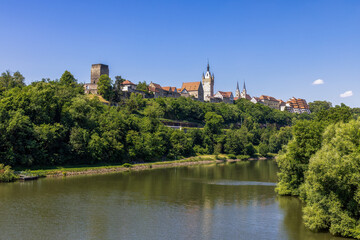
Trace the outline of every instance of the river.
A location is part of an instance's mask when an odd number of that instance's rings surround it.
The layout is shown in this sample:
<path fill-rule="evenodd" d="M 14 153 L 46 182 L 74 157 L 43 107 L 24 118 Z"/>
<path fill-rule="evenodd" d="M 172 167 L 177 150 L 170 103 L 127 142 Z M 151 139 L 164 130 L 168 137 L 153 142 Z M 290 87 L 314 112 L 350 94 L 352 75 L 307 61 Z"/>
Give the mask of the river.
<path fill-rule="evenodd" d="M 296 197 L 278 197 L 274 191 L 276 180 L 277 167 L 274 161 L 249 161 L 244 162 L 192 166 L 102 175 L 66 177 L 62 178 L 47 178 L 29 182 L 18 182 L 0 185 L 0 239 L 115 239 L 175 239 L 275 239 L 308 240 L 343 239 L 334 237 L 327 233 L 314 233 L 304 228 L 301 218 L 301 203 Z"/>

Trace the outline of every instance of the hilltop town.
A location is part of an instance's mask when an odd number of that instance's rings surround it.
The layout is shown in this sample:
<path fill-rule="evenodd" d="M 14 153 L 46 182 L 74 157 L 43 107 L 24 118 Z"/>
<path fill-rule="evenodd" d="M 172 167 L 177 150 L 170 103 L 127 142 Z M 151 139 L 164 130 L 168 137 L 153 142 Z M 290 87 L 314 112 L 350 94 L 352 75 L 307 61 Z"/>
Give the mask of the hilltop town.
<path fill-rule="evenodd" d="M 305 99 L 297 98 L 293 97 L 286 101 L 272 97 L 273 96 L 262 95 L 259 97 L 253 96 L 252 98 L 247 91 L 245 81 L 244 82 L 242 92 L 240 90 L 238 81 L 236 86 L 235 97 L 231 91 L 217 91 L 214 95 L 214 86 L 215 80 L 214 73 L 211 72 L 209 62 L 207 65 L 206 73 L 203 73 L 201 81 L 195 82 L 183 82 L 180 88 L 173 86 L 161 86 L 160 84 L 151 82 L 146 87 L 148 91 L 139 90 L 137 84 L 134 83 L 128 80 L 122 79 L 120 86 L 122 92 L 127 94 L 127 96 L 132 93 L 136 93 L 141 94 L 145 98 L 172 97 L 170 98 L 186 97 L 190 97 L 196 100 L 201 101 L 217 103 L 221 102 L 228 103 L 232 103 L 238 99 L 246 99 L 254 103 L 259 103 L 274 109 L 296 113 L 306 113 L 310 114 L 310 109 Z M 91 68 L 91 82 L 84 84 L 84 89 L 86 94 L 91 94 L 98 95 L 98 85 L 100 77 L 103 75 L 109 76 L 109 66 L 104 64 L 93 64 Z"/>

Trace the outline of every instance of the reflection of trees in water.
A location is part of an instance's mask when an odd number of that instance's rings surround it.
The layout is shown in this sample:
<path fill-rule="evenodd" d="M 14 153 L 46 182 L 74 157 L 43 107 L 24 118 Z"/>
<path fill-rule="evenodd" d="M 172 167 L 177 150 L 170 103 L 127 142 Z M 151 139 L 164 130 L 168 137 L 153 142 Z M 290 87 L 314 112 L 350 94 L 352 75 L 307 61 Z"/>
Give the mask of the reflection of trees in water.
<path fill-rule="evenodd" d="M 283 220 L 283 231 L 288 233 L 288 239 L 298 240 L 302 239 L 311 240 L 327 240 L 331 239 L 335 240 L 339 240 L 346 239 L 332 236 L 328 233 L 316 233 L 316 234 L 305 228 L 302 219 L 302 204 L 299 198 L 287 196 L 278 196 L 277 199 L 279 203 L 279 207 L 283 210 L 284 219 Z"/>
<path fill-rule="evenodd" d="M 276 182 L 276 168 L 274 161 L 249 161 L 245 162 L 194 166 L 168 169 L 160 169 L 142 172 L 136 172 L 124 175 L 117 175 L 113 177 L 117 184 L 110 184 L 118 190 L 136 193 L 149 200 L 157 200 L 169 202 L 175 204 L 180 204 L 189 207 L 196 205 L 203 206 L 206 200 L 208 206 L 213 207 L 216 203 L 227 204 L 234 204 L 247 205 L 251 204 L 266 205 L 272 202 L 275 195 L 273 186 L 241 185 L 216 185 L 217 181 L 234 181 Z"/>

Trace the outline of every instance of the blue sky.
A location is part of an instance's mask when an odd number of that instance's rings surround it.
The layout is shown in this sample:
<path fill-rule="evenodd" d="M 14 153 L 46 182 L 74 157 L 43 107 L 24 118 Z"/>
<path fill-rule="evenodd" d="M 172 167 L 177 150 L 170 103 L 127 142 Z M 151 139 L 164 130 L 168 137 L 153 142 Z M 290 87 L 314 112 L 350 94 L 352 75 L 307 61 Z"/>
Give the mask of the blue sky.
<path fill-rule="evenodd" d="M 45 78 L 58 79 L 65 70 L 69 70 L 81 82 L 90 82 L 90 64 L 97 63 L 109 64 L 111 77 L 120 75 L 136 83 L 143 80 L 156 82 L 164 86 L 180 86 L 183 81 L 199 81 L 209 59 L 212 71 L 215 75 L 215 90 L 234 91 L 238 80 L 241 85 L 246 81 L 248 91 L 251 96 L 269 95 L 286 100 L 291 97 L 305 98 L 308 102 L 316 100 L 327 100 L 337 104 L 344 103 L 353 107 L 360 107 L 360 1 L 356 0 L 297 0 L 197 1 L 146 0 L 120 1 L 42 1 L 0 0 L 0 72 L 7 70 L 15 71 L 19 70 L 26 78 L 27 83 Z M 343 98 L 339 95 L 352 90 L 352 96 Z M 311 84 L 319 78 L 325 83 L 317 85 Z"/>

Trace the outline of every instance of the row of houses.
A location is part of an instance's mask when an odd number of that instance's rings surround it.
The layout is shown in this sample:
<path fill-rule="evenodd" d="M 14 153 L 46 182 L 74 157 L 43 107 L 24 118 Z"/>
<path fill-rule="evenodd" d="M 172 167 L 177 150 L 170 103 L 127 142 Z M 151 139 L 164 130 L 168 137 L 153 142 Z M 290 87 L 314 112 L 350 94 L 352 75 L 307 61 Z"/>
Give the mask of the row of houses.
<path fill-rule="evenodd" d="M 306 113 L 310 114 L 311 113 L 308 105 L 305 99 L 297 98 L 293 97 L 291 98 L 286 102 L 280 99 L 277 99 L 273 97 L 264 95 L 259 96 L 261 97 L 252 97 L 250 101 L 254 103 L 259 103 L 274 109 L 277 109 L 283 111 L 288 111 L 294 113 Z"/>
<path fill-rule="evenodd" d="M 249 100 L 254 103 L 259 103 L 269 107 L 275 109 L 297 113 L 310 113 L 309 107 L 305 99 L 302 99 L 293 97 L 286 102 L 267 95 L 262 95 L 259 97 L 251 97 L 247 92 L 245 81 L 241 93 L 240 91 L 238 82 L 235 93 L 235 98 L 231 91 L 226 92 L 224 91 L 219 91 L 214 94 L 214 74 L 210 72 L 210 67 L 208 63 L 206 73 L 203 73 L 202 77 L 202 81 L 194 82 L 183 82 L 180 88 L 169 86 L 164 87 L 159 84 L 151 82 L 148 86 L 148 91 L 152 94 L 146 95 L 142 92 L 137 90 L 137 85 L 127 79 L 121 83 L 121 88 L 123 92 L 129 93 L 127 96 L 132 92 L 136 92 L 141 94 L 145 97 L 152 97 L 156 98 L 161 97 L 170 97 L 174 98 L 183 97 L 190 97 L 197 100 L 217 103 L 221 102 L 228 103 L 232 103 L 233 101 L 241 98 Z M 91 83 L 85 84 L 84 83 L 85 93 L 90 94 L 97 94 L 97 84 L 101 75 L 105 74 L 109 75 L 109 69 L 107 65 L 101 64 L 93 64 L 91 70 Z"/>

